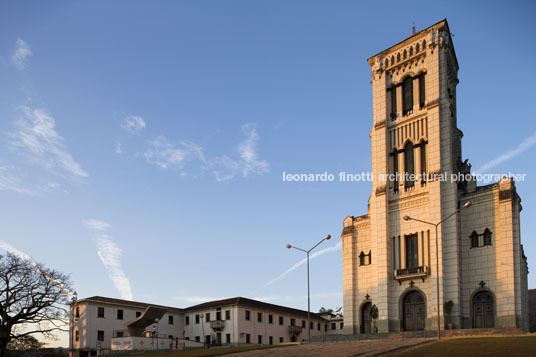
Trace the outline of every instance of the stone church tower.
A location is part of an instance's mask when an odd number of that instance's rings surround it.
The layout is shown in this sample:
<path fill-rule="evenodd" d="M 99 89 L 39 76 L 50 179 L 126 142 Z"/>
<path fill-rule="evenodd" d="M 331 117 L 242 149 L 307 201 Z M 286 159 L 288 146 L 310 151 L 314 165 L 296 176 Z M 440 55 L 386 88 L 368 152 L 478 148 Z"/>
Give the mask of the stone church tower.
<path fill-rule="evenodd" d="M 458 81 L 458 64 L 447 21 L 443 20 L 368 59 L 371 69 L 373 97 L 373 124 L 370 134 L 371 142 L 373 182 L 366 215 L 346 217 L 342 234 L 343 253 L 344 332 L 350 334 L 369 333 L 373 330 L 369 309 L 375 304 L 378 310 L 377 328 L 379 332 L 437 329 L 439 308 L 440 329 L 450 324 L 455 328 L 517 327 L 526 330 L 528 326 L 527 283 L 527 263 L 520 240 L 520 212 L 522 208 L 513 180 L 506 178 L 495 184 L 478 187 L 470 174 L 470 165 L 463 161 L 461 146 L 462 131 L 457 127 L 456 88 Z M 444 303 L 452 300 L 452 311 L 448 317 L 444 312 Z M 469 180 L 452 180 L 452 175 L 466 175 Z"/>

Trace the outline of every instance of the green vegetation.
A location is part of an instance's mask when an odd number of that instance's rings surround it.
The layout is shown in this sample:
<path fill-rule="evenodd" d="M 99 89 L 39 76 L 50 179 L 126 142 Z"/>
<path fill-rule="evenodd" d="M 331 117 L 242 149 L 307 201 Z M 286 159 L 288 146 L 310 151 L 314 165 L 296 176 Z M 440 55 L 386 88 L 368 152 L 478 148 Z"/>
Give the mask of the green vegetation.
<path fill-rule="evenodd" d="M 429 343 L 400 352 L 392 354 L 389 356 L 406 357 L 438 357 L 445 356 L 450 357 L 457 356 L 470 356 L 474 357 L 481 356 L 534 356 L 536 353 L 536 336 L 518 336 L 516 337 L 483 337 L 446 339 L 438 342 Z"/>
<path fill-rule="evenodd" d="M 377 306 L 374 304 L 373 304 L 370 309 L 370 310 L 369 314 L 373 321 L 373 332 L 376 333 L 377 333 L 376 323 L 376 319 L 377 319 L 379 314 Z"/>
<path fill-rule="evenodd" d="M 451 328 L 451 314 L 454 306 L 454 302 L 451 300 L 449 300 L 444 303 L 444 309 L 447 316 L 447 324 L 449 327 L 450 330 Z"/>
<path fill-rule="evenodd" d="M 325 307 L 321 307 L 319 310 L 319 313 L 323 313 L 327 312 L 329 313 L 333 313 L 333 309 L 329 308 L 331 309 L 326 309 Z"/>

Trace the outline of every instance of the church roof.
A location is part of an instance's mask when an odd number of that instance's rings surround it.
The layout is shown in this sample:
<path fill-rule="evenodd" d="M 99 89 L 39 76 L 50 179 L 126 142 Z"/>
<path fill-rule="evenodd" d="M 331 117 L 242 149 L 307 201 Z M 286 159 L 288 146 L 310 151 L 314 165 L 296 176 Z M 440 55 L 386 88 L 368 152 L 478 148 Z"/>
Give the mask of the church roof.
<path fill-rule="evenodd" d="M 211 301 L 186 308 L 185 311 L 193 311 L 207 309 L 212 308 L 216 308 L 236 305 L 262 309 L 300 316 L 307 317 L 307 311 L 296 309 L 278 305 L 267 303 L 260 301 L 246 298 L 242 297 L 236 297 L 227 299 Z M 324 320 L 325 319 L 315 313 L 311 312 L 310 314 L 311 318 L 320 319 Z"/>
<path fill-rule="evenodd" d="M 111 304 L 125 306 L 136 308 L 145 309 L 150 306 L 154 307 L 163 308 L 169 311 L 182 312 L 184 309 L 173 307 L 146 303 L 127 300 L 106 297 L 98 296 L 94 296 L 88 298 L 82 299 L 77 301 L 77 303 L 81 303 L 85 302 Z"/>

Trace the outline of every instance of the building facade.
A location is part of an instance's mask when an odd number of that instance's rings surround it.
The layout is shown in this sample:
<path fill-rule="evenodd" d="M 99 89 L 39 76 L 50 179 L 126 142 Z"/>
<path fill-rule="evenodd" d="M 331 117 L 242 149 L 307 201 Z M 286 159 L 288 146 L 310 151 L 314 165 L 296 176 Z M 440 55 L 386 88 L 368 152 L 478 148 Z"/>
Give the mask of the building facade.
<path fill-rule="evenodd" d="M 332 335 L 339 335 L 343 334 L 344 323 L 344 319 L 342 314 L 337 312 L 336 313 L 328 312 L 321 312 L 317 314 L 322 317 L 327 320 L 328 320 L 328 323 L 327 334 Z"/>
<path fill-rule="evenodd" d="M 70 307 L 70 339 L 69 350 L 80 357 L 95 355 L 98 349 L 108 350 L 112 348 L 112 339 L 120 339 L 130 336 L 128 324 L 139 319 L 149 310 L 149 314 L 156 307 L 159 311 L 158 323 L 154 317 L 144 328 L 142 332 L 137 332 L 138 337 L 144 336 L 151 337 L 156 334 L 161 338 L 152 340 L 154 349 L 161 348 L 169 348 L 169 337 L 183 339 L 184 322 L 183 317 L 183 309 L 161 306 L 104 297 L 97 296 L 73 302 Z"/>
<path fill-rule="evenodd" d="M 276 344 L 302 341 L 308 338 L 307 323 L 307 311 L 300 310 L 240 297 L 208 302 L 183 309 L 131 301 L 96 296 L 90 298 L 74 301 L 70 305 L 70 355 L 82 357 L 97 355 L 97 350 L 165 350 L 174 349 L 178 346 L 229 345 L 256 344 Z M 330 329 L 330 320 L 311 312 L 310 317 L 311 338 L 336 333 Z"/>
<path fill-rule="evenodd" d="M 184 329 L 186 338 L 190 340 L 220 344 L 274 344 L 303 341 L 308 338 L 307 323 L 307 311 L 300 310 L 241 297 L 214 301 L 193 306 L 185 309 L 184 320 Z M 328 320 L 315 313 L 310 313 L 310 325 L 311 337 L 322 336 L 330 333 Z"/>
<path fill-rule="evenodd" d="M 471 166 L 462 158 L 461 141 L 463 134 L 457 125 L 456 88 L 458 81 L 458 64 L 447 21 L 443 20 L 368 59 L 371 68 L 373 99 L 373 122 L 370 134 L 373 179 L 367 214 L 358 217 L 350 216 L 344 220 L 342 233 L 344 332 L 350 334 L 371 332 L 370 307 L 375 304 L 378 309 L 378 332 L 429 330 L 449 327 L 460 328 L 512 327 L 527 329 L 527 262 L 520 239 L 520 223 L 521 201 L 512 178 L 505 178 L 494 184 L 478 188 L 470 170 Z M 447 302 L 452 311 L 447 315 L 444 308 Z"/>

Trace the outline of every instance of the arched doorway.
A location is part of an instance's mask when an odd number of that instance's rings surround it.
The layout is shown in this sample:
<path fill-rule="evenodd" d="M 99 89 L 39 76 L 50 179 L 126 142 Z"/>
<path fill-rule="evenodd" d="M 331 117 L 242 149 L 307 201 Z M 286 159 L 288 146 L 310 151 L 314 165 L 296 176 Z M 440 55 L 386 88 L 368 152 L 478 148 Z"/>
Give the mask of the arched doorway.
<path fill-rule="evenodd" d="M 494 302 L 493 297 L 490 293 L 486 291 L 482 291 L 475 295 L 473 299 L 473 328 L 494 328 Z"/>
<path fill-rule="evenodd" d="M 408 294 L 404 297 L 403 304 L 403 327 L 405 331 L 409 331 L 424 330 L 425 326 L 425 307 L 424 298 L 422 294 L 417 291 L 413 291 Z"/>
<path fill-rule="evenodd" d="M 371 322 L 370 311 L 372 306 L 371 302 L 367 302 L 362 308 L 361 321 L 361 333 L 368 334 L 372 333 L 371 328 Z"/>

